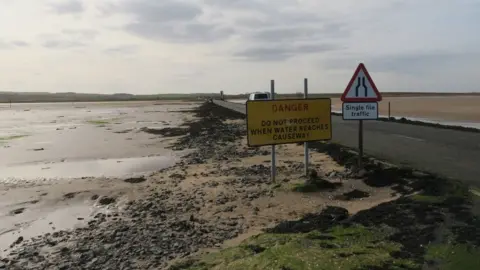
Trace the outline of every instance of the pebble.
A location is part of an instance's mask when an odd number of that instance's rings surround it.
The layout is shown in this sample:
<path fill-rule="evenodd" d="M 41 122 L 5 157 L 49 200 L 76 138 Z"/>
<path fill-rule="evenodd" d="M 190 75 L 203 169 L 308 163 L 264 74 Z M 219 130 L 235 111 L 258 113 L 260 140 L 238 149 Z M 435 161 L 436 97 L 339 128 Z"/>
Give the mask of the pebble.
<path fill-rule="evenodd" d="M 21 244 L 19 243 L 23 242 L 24 239 L 23 236 L 19 236 L 21 237 L 18 237 L 16 241 L 13 242 L 10 246 L 11 248 L 15 246 L 16 245 Z"/>
<path fill-rule="evenodd" d="M 25 208 L 19 208 L 17 209 L 13 210 L 9 213 L 12 215 L 16 215 L 21 214 L 24 212 Z"/>
<path fill-rule="evenodd" d="M 146 178 L 143 176 L 139 176 L 141 177 L 135 177 L 129 178 L 124 180 L 125 182 L 134 184 L 144 182 L 146 181 Z"/>

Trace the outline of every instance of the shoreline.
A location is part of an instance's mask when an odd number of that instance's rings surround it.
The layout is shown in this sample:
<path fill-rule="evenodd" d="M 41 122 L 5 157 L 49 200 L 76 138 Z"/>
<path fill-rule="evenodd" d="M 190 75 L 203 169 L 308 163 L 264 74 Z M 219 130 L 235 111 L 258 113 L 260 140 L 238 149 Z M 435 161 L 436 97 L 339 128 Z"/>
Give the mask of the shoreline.
<path fill-rule="evenodd" d="M 270 183 L 269 147 L 251 148 L 246 145 L 244 115 L 206 102 L 192 111 L 195 120 L 165 131 L 163 137 L 179 137 L 170 147 L 175 150 L 195 149 L 174 166 L 142 178 L 132 179 L 111 179 L 105 189 L 106 193 L 119 185 L 125 188 L 124 193 L 101 194 L 93 200 L 102 210 L 82 227 L 44 235 L 31 240 L 18 238 L 9 255 L 0 260 L 8 269 L 43 269 L 51 267 L 62 269 L 168 269 L 188 269 L 194 262 L 178 267 L 177 261 L 216 252 L 229 247 L 233 247 L 254 235 L 262 233 L 268 228 L 285 234 L 291 220 L 315 220 L 316 212 L 331 211 L 332 207 L 343 213 L 363 213 L 372 207 L 393 202 L 400 197 L 410 196 L 425 189 L 426 184 L 439 182 L 437 178 L 428 174 L 388 166 L 369 157 L 365 171 L 357 172 L 354 166 L 355 154 L 339 145 L 320 143 L 312 144 L 312 174 L 306 179 L 303 175 L 303 148 L 297 144 L 278 146 L 278 182 Z M 85 199 L 92 194 L 84 194 Z"/>

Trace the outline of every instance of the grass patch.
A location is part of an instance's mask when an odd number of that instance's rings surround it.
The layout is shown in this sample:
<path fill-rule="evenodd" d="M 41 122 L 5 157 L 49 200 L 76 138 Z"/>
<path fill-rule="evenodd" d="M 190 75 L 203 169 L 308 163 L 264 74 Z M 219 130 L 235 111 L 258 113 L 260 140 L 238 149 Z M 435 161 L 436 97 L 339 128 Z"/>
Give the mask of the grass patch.
<path fill-rule="evenodd" d="M 97 125 L 105 125 L 114 123 L 122 118 L 113 118 L 111 119 L 99 119 L 87 120 L 86 122 L 90 124 Z"/>
<path fill-rule="evenodd" d="M 195 262 L 193 259 L 184 259 L 186 260 L 182 260 L 174 262 L 169 268 L 169 270 L 178 270 L 185 269 L 192 266 Z"/>
<path fill-rule="evenodd" d="M 114 120 L 109 120 L 104 119 L 100 120 L 88 120 L 87 123 L 95 125 L 105 125 L 110 123 L 112 123 L 110 122 Z"/>
<path fill-rule="evenodd" d="M 417 195 L 412 195 L 410 198 L 414 201 L 425 203 L 437 204 L 442 203 L 445 201 L 445 198 L 440 196 L 434 196 L 419 194 L 415 194 Z"/>
<path fill-rule="evenodd" d="M 262 234 L 247 239 L 238 246 L 192 259 L 175 269 L 201 270 L 214 269 L 279 269 L 298 270 L 302 269 L 342 270 L 423 269 L 426 265 L 432 269 L 455 270 L 480 269 L 480 218 L 471 211 L 473 193 L 467 186 L 459 182 L 434 178 L 425 178 L 425 183 L 419 182 L 423 188 L 418 194 L 402 197 L 394 201 L 383 203 L 370 209 L 361 211 L 350 217 L 341 213 L 343 208 L 337 207 L 328 207 L 318 214 L 309 214 L 300 220 L 282 222 L 272 229 L 268 229 Z M 297 190 L 312 192 L 320 190 L 314 183 L 289 185 Z"/>
<path fill-rule="evenodd" d="M 296 192 L 300 192 L 307 193 L 320 191 L 316 185 L 309 183 L 299 183 L 297 184 L 292 184 L 291 190 Z"/>
<path fill-rule="evenodd" d="M 393 258 L 390 254 L 401 249 L 399 244 L 385 240 L 388 234 L 384 231 L 371 229 L 361 226 L 354 226 L 348 227 L 336 226 L 327 232 L 321 233 L 316 231 L 302 234 L 263 234 L 246 240 L 240 246 L 227 249 L 217 253 L 210 254 L 193 264 L 186 264 L 185 269 L 195 270 L 218 269 L 246 270 L 251 269 L 283 269 L 298 270 L 302 269 L 344 270 L 355 270 L 367 266 L 371 269 L 387 265 L 394 269 L 412 269 L 419 266 L 412 261 Z"/>
<path fill-rule="evenodd" d="M 5 141 L 17 139 L 23 138 L 29 136 L 27 135 L 12 135 L 10 136 L 6 136 L 0 137 L 0 141 Z"/>
<path fill-rule="evenodd" d="M 468 186 L 458 181 L 435 178 L 433 179 L 425 180 L 422 185 L 424 186 L 420 193 L 410 196 L 413 201 L 421 203 L 440 204 L 446 205 L 451 207 L 457 205 L 467 205 L 472 203 L 473 194 Z"/>
<path fill-rule="evenodd" d="M 441 270 L 473 270 L 480 269 L 480 251 L 479 247 L 474 247 L 470 245 L 458 244 L 460 245 L 439 244 L 435 245 L 430 245 L 427 250 L 427 255 L 426 257 L 430 264 L 439 264 Z"/>

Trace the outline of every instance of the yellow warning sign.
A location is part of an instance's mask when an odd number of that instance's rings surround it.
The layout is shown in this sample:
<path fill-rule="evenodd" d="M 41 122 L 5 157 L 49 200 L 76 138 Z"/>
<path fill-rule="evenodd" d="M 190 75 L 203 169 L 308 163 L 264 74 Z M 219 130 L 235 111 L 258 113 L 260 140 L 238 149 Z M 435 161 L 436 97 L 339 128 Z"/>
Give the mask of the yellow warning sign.
<path fill-rule="evenodd" d="M 260 146 L 324 140 L 330 140 L 332 136 L 331 121 L 331 100 L 329 98 L 311 99 L 279 100 L 247 101 L 247 137 L 249 146 Z"/>

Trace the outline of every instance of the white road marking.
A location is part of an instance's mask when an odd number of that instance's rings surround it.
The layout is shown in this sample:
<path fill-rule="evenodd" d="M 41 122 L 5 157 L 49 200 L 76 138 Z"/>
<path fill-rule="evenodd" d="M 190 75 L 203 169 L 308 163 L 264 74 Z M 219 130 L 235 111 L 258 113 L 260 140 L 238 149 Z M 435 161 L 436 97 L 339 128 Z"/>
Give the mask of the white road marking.
<path fill-rule="evenodd" d="M 399 134 L 392 134 L 395 136 L 408 139 L 419 141 L 424 142 L 422 141 L 426 141 L 425 140 L 418 138 L 407 136 Z"/>

